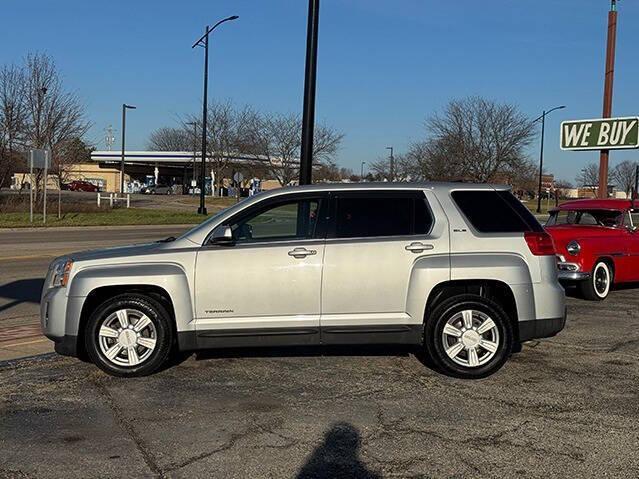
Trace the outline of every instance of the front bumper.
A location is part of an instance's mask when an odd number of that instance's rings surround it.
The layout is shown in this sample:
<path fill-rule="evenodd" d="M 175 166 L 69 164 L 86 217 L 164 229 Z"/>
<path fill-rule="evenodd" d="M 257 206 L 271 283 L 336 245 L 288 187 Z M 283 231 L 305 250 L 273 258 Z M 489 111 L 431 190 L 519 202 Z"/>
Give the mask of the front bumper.
<path fill-rule="evenodd" d="M 558 279 L 561 281 L 580 281 L 589 279 L 591 277 L 591 273 L 586 272 L 574 271 L 558 271 Z"/>
<path fill-rule="evenodd" d="M 567 262 L 561 255 L 557 264 L 558 274 L 558 279 L 561 281 L 579 281 L 588 279 L 592 276 L 590 272 L 585 272 L 581 271 L 581 267 L 579 264 L 572 262 Z"/>
<path fill-rule="evenodd" d="M 546 338 L 554 336 L 564 329 L 567 316 L 567 309 L 565 309 L 563 317 L 555 318 L 532 320 L 519 322 L 519 338 L 521 342 L 536 339 Z"/>

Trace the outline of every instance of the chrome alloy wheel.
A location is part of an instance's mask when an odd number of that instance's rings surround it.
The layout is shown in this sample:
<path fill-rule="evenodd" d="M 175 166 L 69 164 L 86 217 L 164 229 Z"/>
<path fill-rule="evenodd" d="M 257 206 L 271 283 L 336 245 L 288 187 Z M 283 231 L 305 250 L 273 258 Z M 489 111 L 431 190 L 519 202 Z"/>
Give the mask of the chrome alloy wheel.
<path fill-rule="evenodd" d="M 442 342 L 446 353 L 450 359 L 461 366 L 473 368 L 484 365 L 494 357 L 500 345 L 500 339 L 499 332 L 495 323 L 487 314 L 476 310 L 464 310 L 453 315 L 445 324 L 442 335 Z"/>
<path fill-rule="evenodd" d="M 156 328 L 150 318 L 140 311 L 133 309 L 121 309 L 109 315 L 103 323 L 98 332 L 100 349 L 103 355 L 111 362 L 119 366 L 136 366 L 147 360 L 156 348 L 157 334 Z"/>

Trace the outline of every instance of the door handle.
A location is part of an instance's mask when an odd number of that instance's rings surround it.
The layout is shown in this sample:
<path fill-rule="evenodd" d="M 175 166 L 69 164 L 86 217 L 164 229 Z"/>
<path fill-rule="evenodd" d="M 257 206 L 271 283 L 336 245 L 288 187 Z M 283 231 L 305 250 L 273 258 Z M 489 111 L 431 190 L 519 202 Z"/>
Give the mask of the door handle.
<path fill-rule="evenodd" d="M 426 250 L 433 250 L 434 246 L 431 244 L 426 244 L 419 242 L 414 242 L 404 248 L 407 249 L 405 250 L 415 253 L 420 253 Z"/>
<path fill-rule="evenodd" d="M 308 256 L 316 255 L 318 251 L 314 250 L 306 250 L 308 249 L 302 247 L 298 247 L 288 252 L 288 255 L 295 258 L 300 259 L 302 259 Z"/>

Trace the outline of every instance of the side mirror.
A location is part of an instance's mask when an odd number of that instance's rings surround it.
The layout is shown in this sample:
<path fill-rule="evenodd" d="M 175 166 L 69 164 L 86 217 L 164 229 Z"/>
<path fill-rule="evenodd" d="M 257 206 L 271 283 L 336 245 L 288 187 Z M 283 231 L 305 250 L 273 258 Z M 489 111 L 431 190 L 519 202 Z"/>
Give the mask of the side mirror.
<path fill-rule="evenodd" d="M 210 244 L 223 245 L 229 246 L 234 244 L 233 234 L 230 226 L 221 225 L 215 229 L 213 233 L 209 242 Z"/>

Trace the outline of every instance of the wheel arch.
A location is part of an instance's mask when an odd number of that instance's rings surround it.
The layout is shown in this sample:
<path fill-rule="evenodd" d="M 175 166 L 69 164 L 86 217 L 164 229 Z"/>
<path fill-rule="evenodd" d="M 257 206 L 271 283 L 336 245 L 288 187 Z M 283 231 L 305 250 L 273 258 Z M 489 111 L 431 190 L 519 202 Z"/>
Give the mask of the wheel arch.
<path fill-rule="evenodd" d="M 81 302 L 81 306 L 67 311 L 66 320 L 66 328 L 67 334 L 81 338 L 86 320 L 97 306 L 110 297 L 125 293 L 136 293 L 149 296 L 162 304 L 170 315 L 175 332 L 194 330 L 194 318 L 191 291 L 186 274 L 178 264 L 149 263 L 145 264 L 138 263 L 129 265 L 107 265 L 82 269 L 71 278 L 68 296 Z"/>
<path fill-rule="evenodd" d="M 443 282 L 434 287 L 430 293 L 427 300 L 423 316 L 424 323 L 426 323 L 438 305 L 452 297 L 467 294 L 472 294 L 489 299 L 499 304 L 506 313 L 511 324 L 513 332 L 515 345 L 519 344 L 519 317 L 516 299 L 513 291 L 507 283 L 496 280 L 483 280 L 471 279 L 469 280 L 454 280 Z"/>
<path fill-rule="evenodd" d="M 174 303 L 168 291 L 157 285 L 141 284 L 131 285 L 112 285 L 99 287 L 91 291 L 87 296 L 82 306 L 79 319 L 77 337 L 77 351 L 79 357 L 86 358 L 87 354 L 83 338 L 84 338 L 87 324 L 90 317 L 94 310 L 100 305 L 111 298 L 126 294 L 145 296 L 156 301 L 163 306 L 171 319 L 170 323 L 174 334 L 174 338 L 177 338 L 177 332 Z"/>

